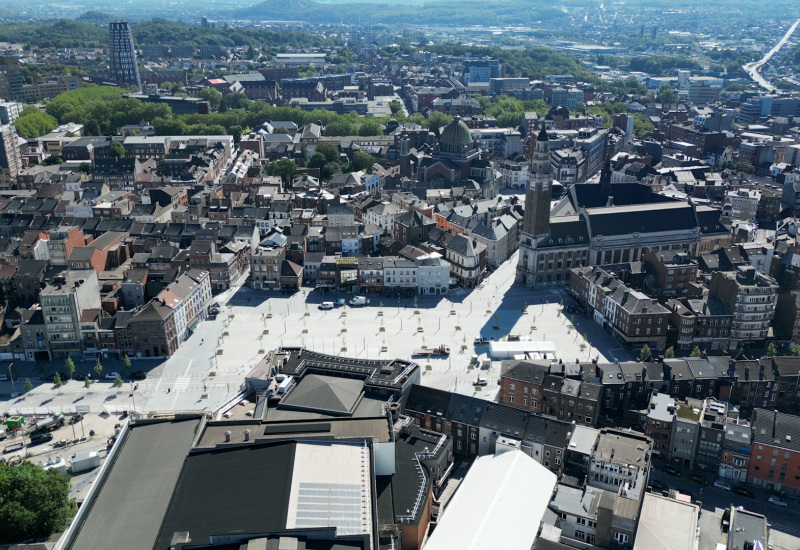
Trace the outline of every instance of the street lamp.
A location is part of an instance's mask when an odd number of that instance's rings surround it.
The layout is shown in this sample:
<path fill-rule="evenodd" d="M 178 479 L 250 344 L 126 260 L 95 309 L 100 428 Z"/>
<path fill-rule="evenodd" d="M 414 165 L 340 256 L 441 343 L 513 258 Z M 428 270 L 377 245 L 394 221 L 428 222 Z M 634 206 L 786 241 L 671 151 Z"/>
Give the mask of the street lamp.
<path fill-rule="evenodd" d="M 12 368 L 14 364 L 13 362 L 8 365 L 9 377 L 12 384 L 12 391 L 16 397 L 16 392 L 14 380 L 13 375 L 13 370 Z"/>

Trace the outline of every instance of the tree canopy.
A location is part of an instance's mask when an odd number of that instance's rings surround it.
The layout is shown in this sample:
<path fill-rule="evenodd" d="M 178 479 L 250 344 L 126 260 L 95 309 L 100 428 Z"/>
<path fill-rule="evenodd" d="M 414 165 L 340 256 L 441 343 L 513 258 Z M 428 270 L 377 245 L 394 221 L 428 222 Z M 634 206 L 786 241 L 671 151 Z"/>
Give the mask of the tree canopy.
<path fill-rule="evenodd" d="M 67 527 L 76 510 L 75 502 L 69 499 L 69 476 L 52 469 L 46 471 L 40 467 L 28 462 L 15 466 L 0 464 L 0 540 L 4 543 L 17 543 L 33 539 L 43 539 Z"/>
<path fill-rule="evenodd" d="M 57 120 L 53 117 L 40 111 L 32 106 L 25 106 L 21 115 L 14 123 L 18 134 L 22 137 L 27 138 L 35 138 L 46 134 L 58 126 Z"/>

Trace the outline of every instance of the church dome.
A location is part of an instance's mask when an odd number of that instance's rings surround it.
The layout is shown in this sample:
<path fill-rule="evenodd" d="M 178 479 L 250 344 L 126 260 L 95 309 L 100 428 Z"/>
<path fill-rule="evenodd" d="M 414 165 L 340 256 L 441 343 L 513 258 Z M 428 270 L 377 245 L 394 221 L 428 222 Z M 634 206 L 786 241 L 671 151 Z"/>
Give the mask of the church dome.
<path fill-rule="evenodd" d="M 462 121 L 460 117 L 455 117 L 442 131 L 439 141 L 440 149 L 444 151 L 457 152 L 463 147 L 470 149 L 473 147 L 473 140 L 469 129 L 466 124 Z"/>

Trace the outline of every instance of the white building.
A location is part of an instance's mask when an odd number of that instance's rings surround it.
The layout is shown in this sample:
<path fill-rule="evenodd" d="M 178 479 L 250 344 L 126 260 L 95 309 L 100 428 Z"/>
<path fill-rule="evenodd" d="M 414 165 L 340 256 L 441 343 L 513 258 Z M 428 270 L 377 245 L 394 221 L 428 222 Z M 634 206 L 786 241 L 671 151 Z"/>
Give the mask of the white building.
<path fill-rule="evenodd" d="M 386 232 L 391 232 L 393 228 L 395 218 L 406 212 L 390 202 L 382 202 L 381 204 L 369 209 L 364 215 L 364 222 L 370 224 L 374 225 Z"/>
<path fill-rule="evenodd" d="M 425 546 L 425 550 L 463 550 L 497 548 L 505 550 L 530 550 L 535 542 L 557 480 L 557 476 L 523 452 L 507 452 L 477 458 L 455 494 Z"/>
<path fill-rule="evenodd" d="M 726 192 L 725 198 L 721 214 L 723 218 L 755 221 L 759 201 L 761 200 L 761 195 L 760 191 L 753 189 L 739 189 Z"/>
<path fill-rule="evenodd" d="M 435 295 L 448 293 L 449 286 L 450 264 L 437 253 L 432 253 L 417 259 L 417 285 L 419 294 L 433 294 Z"/>

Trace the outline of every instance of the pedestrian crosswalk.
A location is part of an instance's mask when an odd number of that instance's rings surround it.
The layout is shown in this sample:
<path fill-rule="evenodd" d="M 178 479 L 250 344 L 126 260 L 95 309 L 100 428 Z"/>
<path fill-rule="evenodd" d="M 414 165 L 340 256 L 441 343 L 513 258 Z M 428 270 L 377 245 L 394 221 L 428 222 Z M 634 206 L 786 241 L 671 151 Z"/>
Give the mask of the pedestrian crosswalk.
<path fill-rule="evenodd" d="M 176 391 L 187 390 L 192 380 L 192 377 L 177 377 L 172 389 Z"/>

